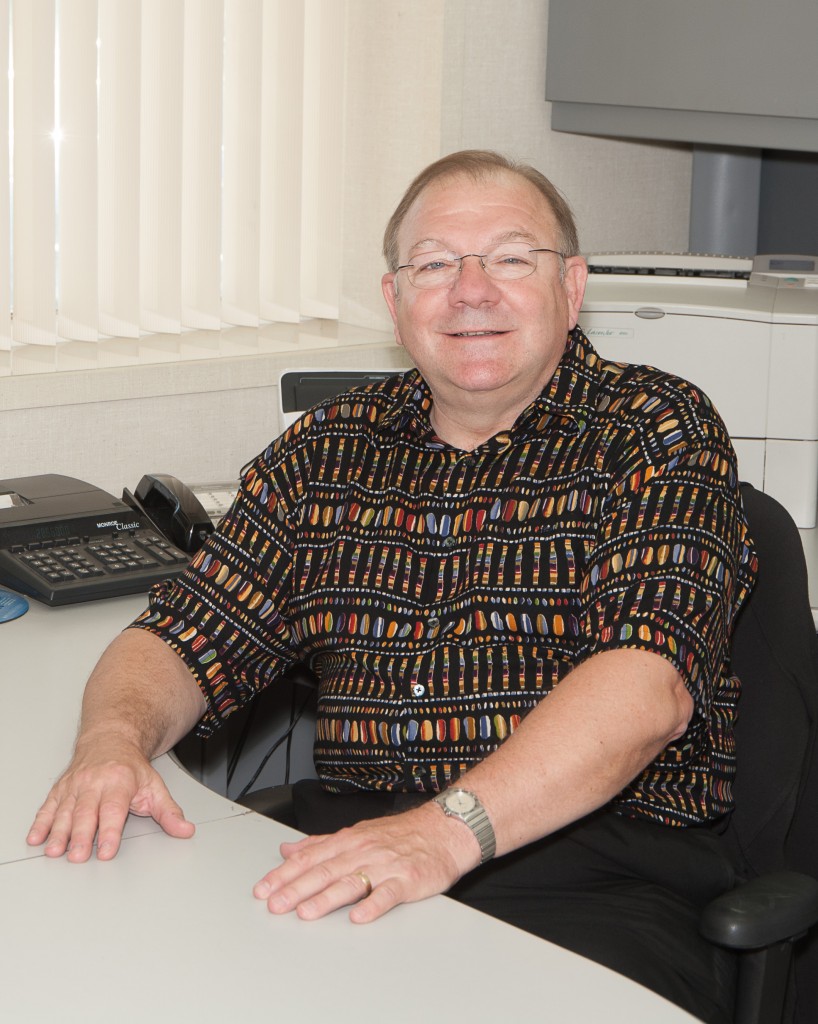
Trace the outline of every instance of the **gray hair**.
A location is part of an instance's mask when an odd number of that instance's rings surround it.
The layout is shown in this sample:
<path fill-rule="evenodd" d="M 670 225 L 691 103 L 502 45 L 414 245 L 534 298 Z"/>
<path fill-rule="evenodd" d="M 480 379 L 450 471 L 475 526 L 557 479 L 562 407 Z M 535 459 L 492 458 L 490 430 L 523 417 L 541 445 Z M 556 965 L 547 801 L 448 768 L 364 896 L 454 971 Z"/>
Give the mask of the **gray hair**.
<path fill-rule="evenodd" d="M 394 273 L 399 265 L 398 231 L 410 208 L 422 192 L 435 181 L 466 174 L 475 181 L 483 180 L 504 172 L 518 175 L 533 185 L 545 199 L 556 220 L 560 236 L 557 243 L 565 256 L 579 255 L 579 244 L 576 226 L 571 209 L 559 190 L 540 172 L 530 165 L 514 161 L 496 152 L 487 150 L 464 150 L 446 156 L 431 164 L 418 174 L 409 186 L 389 220 L 384 233 L 383 252 L 389 271 Z"/>

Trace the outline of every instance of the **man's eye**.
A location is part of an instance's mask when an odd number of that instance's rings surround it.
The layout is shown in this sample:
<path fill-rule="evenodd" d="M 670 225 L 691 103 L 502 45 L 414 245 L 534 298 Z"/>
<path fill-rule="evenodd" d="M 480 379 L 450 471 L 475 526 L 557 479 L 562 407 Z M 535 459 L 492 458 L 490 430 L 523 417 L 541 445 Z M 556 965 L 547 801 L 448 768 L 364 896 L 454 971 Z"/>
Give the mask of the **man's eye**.
<path fill-rule="evenodd" d="M 441 270 L 446 268 L 450 264 L 446 261 L 442 260 L 435 260 L 427 262 L 421 264 L 416 267 L 416 273 L 419 273 L 432 271 L 432 272 Z"/>
<path fill-rule="evenodd" d="M 491 260 L 492 263 L 513 266 L 529 266 L 533 262 L 530 258 L 521 256 L 514 254 L 502 254 L 495 257 Z"/>

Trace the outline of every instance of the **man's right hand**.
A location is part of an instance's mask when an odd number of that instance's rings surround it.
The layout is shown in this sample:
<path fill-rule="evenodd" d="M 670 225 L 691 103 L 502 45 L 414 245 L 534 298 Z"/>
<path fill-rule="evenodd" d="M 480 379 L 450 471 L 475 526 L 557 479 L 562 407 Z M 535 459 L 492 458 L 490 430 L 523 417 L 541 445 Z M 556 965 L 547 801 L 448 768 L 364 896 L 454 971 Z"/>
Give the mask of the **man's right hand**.
<path fill-rule="evenodd" d="M 185 818 L 182 810 L 171 796 L 161 777 L 138 749 L 124 743 L 107 741 L 77 752 L 65 773 L 55 784 L 37 813 L 27 837 L 28 845 L 37 846 L 45 842 L 45 856 L 58 857 L 67 852 L 67 860 L 74 862 L 86 862 L 91 854 L 97 837 L 97 857 L 101 860 L 112 859 L 118 851 L 128 813 L 152 817 L 169 836 L 189 839 L 196 827 Z"/>
<path fill-rule="evenodd" d="M 189 838 L 196 829 L 172 798 L 160 776 L 151 765 L 151 758 L 167 751 L 187 733 L 206 710 L 205 701 L 194 678 L 180 657 L 159 638 L 139 629 L 125 629 L 106 650 L 91 675 L 84 694 L 80 733 L 71 764 L 52 788 L 28 832 L 27 843 L 36 846 L 46 843 L 44 854 L 54 858 L 66 853 L 70 862 L 88 861 L 97 836 L 97 858 L 107 861 L 117 854 L 128 813 L 152 817 L 170 837 Z"/>

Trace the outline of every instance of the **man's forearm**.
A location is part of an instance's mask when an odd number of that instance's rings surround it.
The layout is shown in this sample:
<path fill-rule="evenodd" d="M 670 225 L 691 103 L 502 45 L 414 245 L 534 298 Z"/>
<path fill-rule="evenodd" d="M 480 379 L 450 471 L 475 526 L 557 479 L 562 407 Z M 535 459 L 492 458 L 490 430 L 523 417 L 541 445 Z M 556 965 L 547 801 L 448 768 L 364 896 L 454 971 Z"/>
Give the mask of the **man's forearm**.
<path fill-rule="evenodd" d="M 606 804 L 674 739 L 683 733 L 692 713 L 693 701 L 673 666 L 657 655 L 624 649 L 597 655 L 576 668 L 549 697 L 530 713 L 518 729 L 499 749 L 462 777 L 458 784 L 475 792 L 487 809 L 496 833 L 498 856 L 553 832 Z"/>
<path fill-rule="evenodd" d="M 194 678 L 181 658 L 159 638 L 143 630 L 129 629 L 118 636 L 103 654 L 89 679 L 83 699 L 81 724 L 77 744 L 78 748 L 101 739 L 121 741 L 135 745 L 149 760 L 168 750 L 193 727 L 205 710 L 204 699 Z"/>

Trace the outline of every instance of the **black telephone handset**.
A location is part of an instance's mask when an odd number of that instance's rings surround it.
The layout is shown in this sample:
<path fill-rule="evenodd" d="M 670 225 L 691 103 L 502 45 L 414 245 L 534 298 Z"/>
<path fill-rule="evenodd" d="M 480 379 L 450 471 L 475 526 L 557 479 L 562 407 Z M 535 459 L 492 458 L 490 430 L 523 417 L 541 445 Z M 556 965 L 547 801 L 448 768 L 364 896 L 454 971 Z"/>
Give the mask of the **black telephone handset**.
<path fill-rule="evenodd" d="M 176 547 L 188 553 L 194 553 L 199 550 L 214 528 L 212 521 L 191 489 L 170 474 L 147 474 L 142 477 L 133 494 L 125 488 L 122 497 L 125 502 L 145 515 L 159 532 L 169 539 Z"/>

